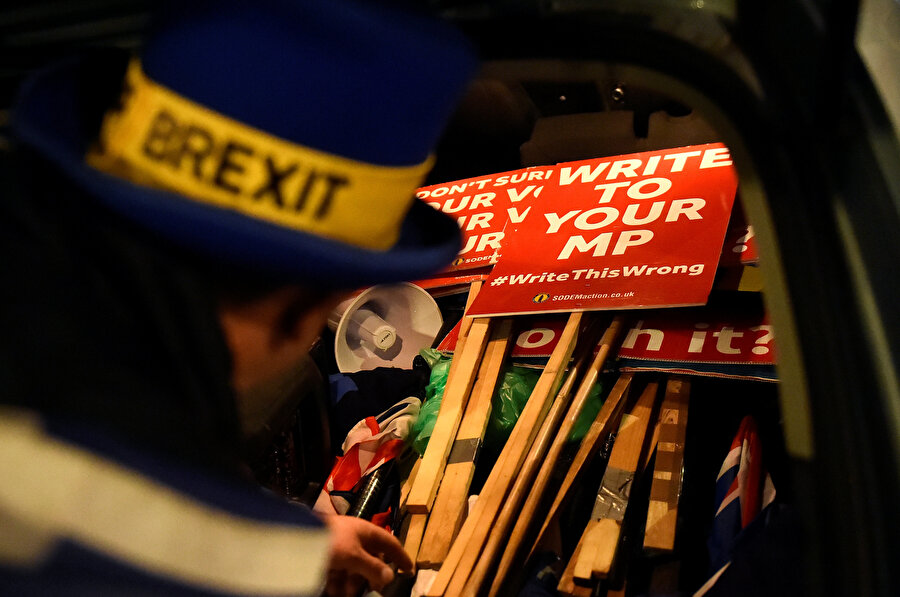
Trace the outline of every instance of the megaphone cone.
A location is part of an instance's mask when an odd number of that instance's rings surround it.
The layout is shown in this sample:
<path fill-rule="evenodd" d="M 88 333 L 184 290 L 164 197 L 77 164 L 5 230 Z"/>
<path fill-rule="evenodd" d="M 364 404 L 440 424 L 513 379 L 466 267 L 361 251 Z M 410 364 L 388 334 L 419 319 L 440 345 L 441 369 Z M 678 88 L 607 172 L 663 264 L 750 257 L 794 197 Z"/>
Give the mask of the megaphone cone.
<path fill-rule="evenodd" d="M 418 286 L 407 283 L 371 287 L 360 294 L 341 303 L 329 316 L 328 324 L 335 334 L 335 356 L 338 369 L 344 373 L 373 369 L 382 366 L 395 367 L 409 369 L 420 349 L 431 347 L 443 323 L 439 307 L 431 296 Z"/>

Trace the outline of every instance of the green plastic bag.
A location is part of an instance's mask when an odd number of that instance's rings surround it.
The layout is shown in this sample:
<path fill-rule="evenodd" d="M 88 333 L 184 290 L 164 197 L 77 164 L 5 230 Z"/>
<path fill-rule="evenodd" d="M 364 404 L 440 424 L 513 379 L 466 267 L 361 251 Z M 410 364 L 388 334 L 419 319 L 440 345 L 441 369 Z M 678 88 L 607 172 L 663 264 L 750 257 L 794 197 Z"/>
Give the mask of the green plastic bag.
<path fill-rule="evenodd" d="M 425 389 L 426 398 L 421 407 L 419 414 L 410 431 L 410 437 L 413 448 L 418 454 L 423 455 L 434 428 L 448 376 L 451 359 L 442 355 L 439 351 L 430 348 L 421 350 L 419 354 L 426 360 L 431 367 L 429 382 Z"/>
<path fill-rule="evenodd" d="M 606 386 L 602 378 L 593 387 L 574 425 L 571 433 L 569 437 L 569 441 L 580 441 L 586 434 L 603 405 L 605 394 L 604 390 Z"/>
<path fill-rule="evenodd" d="M 525 404 L 540 374 L 540 371 L 523 367 L 511 366 L 504 372 L 492 399 L 492 411 L 484 444 L 502 444 L 509 435 Z M 449 371 L 451 360 L 434 349 L 424 349 L 419 353 L 432 367 L 429 383 L 426 387 L 426 399 L 421 408 L 417 419 L 412 427 L 410 435 L 413 449 L 421 455 L 424 453 L 433 431 L 440 407 Z"/>
<path fill-rule="evenodd" d="M 492 399 L 492 409 L 486 432 L 484 444 L 486 448 L 499 450 L 508 438 L 541 374 L 541 370 L 513 365 L 505 367 Z M 421 455 L 424 453 L 433 431 L 440 407 L 449 371 L 451 360 L 434 349 L 424 349 L 419 353 L 432 367 L 429 383 L 426 387 L 426 399 L 422 406 L 418 417 L 412 427 L 410 435 L 413 449 Z M 570 440 L 574 442 L 583 438 L 600 409 L 603 402 L 602 397 L 605 384 L 601 381 L 596 384 L 573 428 Z"/>
<path fill-rule="evenodd" d="M 505 373 L 492 402 L 493 408 L 485 441 L 486 446 L 501 447 L 509 437 L 542 371 L 513 365 Z M 569 437 L 569 441 L 580 441 L 587 432 L 603 404 L 604 389 L 605 385 L 600 379 L 590 393 Z"/>
<path fill-rule="evenodd" d="M 513 365 L 505 367 L 492 399 L 492 409 L 485 437 L 485 444 L 488 448 L 501 446 L 507 440 L 527 401 L 541 373 L 540 370 Z"/>

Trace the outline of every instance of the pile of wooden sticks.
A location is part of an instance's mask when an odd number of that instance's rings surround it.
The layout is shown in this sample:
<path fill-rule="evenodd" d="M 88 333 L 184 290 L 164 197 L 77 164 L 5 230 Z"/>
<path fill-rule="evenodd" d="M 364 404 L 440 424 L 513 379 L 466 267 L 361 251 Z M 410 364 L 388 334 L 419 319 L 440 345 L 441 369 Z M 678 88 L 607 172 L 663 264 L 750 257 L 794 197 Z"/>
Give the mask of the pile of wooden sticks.
<path fill-rule="evenodd" d="M 607 577 L 615 565 L 623 519 L 633 478 L 657 450 L 644 542 L 646 549 L 672 550 L 680 489 L 689 384 L 685 379 L 669 377 L 661 406 L 657 399 L 659 384 L 650 383 L 632 397 L 633 377 L 623 373 L 607 394 L 602 407 L 582 440 L 561 482 L 555 472 L 574 427 L 623 330 L 622 316 L 598 316 L 576 312 L 571 315 L 519 418 L 467 516 L 468 495 L 491 410 L 491 399 L 512 341 L 513 320 L 464 317 L 438 417 L 428 447 L 407 481 L 401 496 L 401 512 L 406 512 L 400 538 L 419 568 L 438 570 L 426 595 L 433 597 L 450 596 L 507 595 L 521 580 L 521 570 L 555 522 L 601 446 L 612 433 L 616 436 L 591 517 L 557 587 L 563 595 L 590 595 L 599 580 Z M 475 285 L 470 293 L 470 301 L 479 288 Z M 612 319 L 605 327 L 598 322 Z"/>

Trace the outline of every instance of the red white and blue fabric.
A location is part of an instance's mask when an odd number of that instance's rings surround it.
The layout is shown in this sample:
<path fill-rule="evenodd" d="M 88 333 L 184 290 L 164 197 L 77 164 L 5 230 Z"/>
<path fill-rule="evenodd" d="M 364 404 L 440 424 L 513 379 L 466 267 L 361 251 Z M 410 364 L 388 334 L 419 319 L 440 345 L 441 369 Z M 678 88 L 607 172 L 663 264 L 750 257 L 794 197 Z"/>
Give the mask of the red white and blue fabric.
<path fill-rule="evenodd" d="M 751 416 L 746 416 L 742 421 L 717 478 L 715 504 L 716 512 L 708 543 L 711 572 L 720 571 L 731 559 L 733 545 L 739 533 L 752 522 L 763 509 L 775 499 L 775 489 L 770 476 L 763 466 L 762 451 L 755 421 Z"/>
<path fill-rule="evenodd" d="M 343 456 L 339 456 L 317 500 L 314 509 L 319 512 L 333 514 L 347 514 L 354 500 L 355 491 L 359 488 L 362 479 L 386 463 L 400 456 L 406 447 L 410 428 L 418 416 L 421 402 L 417 397 L 407 397 L 376 416 L 370 416 L 358 422 L 348 434 L 342 446 Z"/>

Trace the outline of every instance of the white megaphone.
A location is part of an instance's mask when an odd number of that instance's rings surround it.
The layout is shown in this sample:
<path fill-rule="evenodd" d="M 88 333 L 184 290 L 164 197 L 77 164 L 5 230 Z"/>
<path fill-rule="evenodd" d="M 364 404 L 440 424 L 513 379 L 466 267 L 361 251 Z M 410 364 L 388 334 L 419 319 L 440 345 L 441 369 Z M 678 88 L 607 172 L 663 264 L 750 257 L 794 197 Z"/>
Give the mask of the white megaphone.
<path fill-rule="evenodd" d="M 335 335 L 335 355 L 338 368 L 343 374 L 384 366 L 411 369 L 413 360 L 422 348 L 430 348 L 442 326 L 443 320 L 438 305 L 426 291 L 411 283 L 374 286 L 343 302 L 329 315 L 328 324 Z"/>

